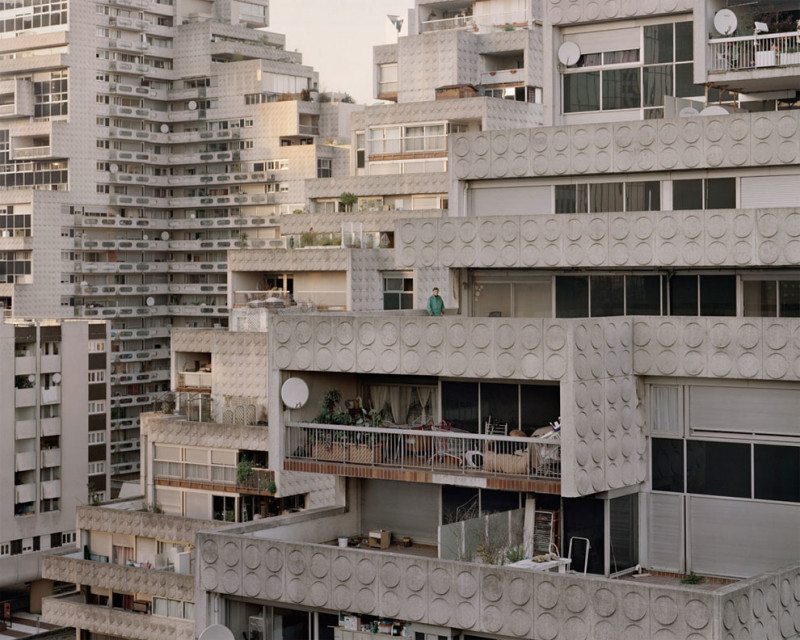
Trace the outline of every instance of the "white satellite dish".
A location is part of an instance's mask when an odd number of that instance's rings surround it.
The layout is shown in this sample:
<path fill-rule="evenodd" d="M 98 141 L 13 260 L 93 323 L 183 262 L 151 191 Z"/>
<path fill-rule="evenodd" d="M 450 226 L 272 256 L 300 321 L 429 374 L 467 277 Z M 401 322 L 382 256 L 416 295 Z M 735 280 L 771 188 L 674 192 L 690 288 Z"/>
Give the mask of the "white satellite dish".
<path fill-rule="evenodd" d="M 726 36 L 730 36 L 736 31 L 738 24 L 737 18 L 734 12 L 729 9 L 722 9 L 715 14 L 714 19 L 714 27 L 719 34 Z"/>
<path fill-rule="evenodd" d="M 28 377 L 28 381 L 32 383 L 34 383 L 36 379 L 36 377 L 34 374 L 30 374 Z"/>
<path fill-rule="evenodd" d="M 109 169 L 111 173 L 115 173 L 119 171 L 119 167 L 118 165 L 114 163 L 109 166 Z"/>
<path fill-rule="evenodd" d="M 691 117 L 698 116 L 700 113 L 696 108 L 692 107 L 683 107 L 679 112 L 679 117 Z"/>
<path fill-rule="evenodd" d="M 558 52 L 558 58 L 561 63 L 562 64 L 569 67 L 574 66 L 579 61 L 581 54 L 581 50 L 577 43 L 568 41 L 560 45 Z"/>
<path fill-rule="evenodd" d="M 191 110 L 196 110 L 198 105 L 197 106 L 197 102 L 193 100 L 190 100 L 188 104 L 188 109 Z"/>
<path fill-rule="evenodd" d="M 52 379 L 55 384 L 57 384 L 61 382 L 62 378 L 61 374 L 57 372 L 53 374 Z"/>
<path fill-rule="evenodd" d="M 767 24 L 763 22 L 754 21 L 754 27 L 756 35 L 760 33 L 769 33 L 769 28 Z"/>
<path fill-rule="evenodd" d="M 198 640 L 235 640 L 233 633 L 225 626 L 219 624 L 215 624 L 209 626 L 199 634 Z"/>
<path fill-rule="evenodd" d="M 699 115 L 704 116 L 710 116 L 729 115 L 730 112 L 725 108 L 721 106 L 717 105 L 713 105 L 703 109 Z"/>
<path fill-rule="evenodd" d="M 291 409 L 298 409 L 303 407 L 309 399 L 309 390 L 305 381 L 299 378 L 293 377 L 286 380 L 282 386 L 281 391 L 281 397 L 285 405 Z"/>
<path fill-rule="evenodd" d="M 90 285 L 89 284 L 88 282 L 84 280 L 83 282 L 82 280 L 80 284 L 82 287 L 86 287 Z"/>
<path fill-rule="evenodd" d="M 163 233 L 162 231 L 161 238 L 164 242 L 165 241 L 169 239 L 169 233 L 165 231 Z"/>
<path fill-rule="evenodd" d="M 143 234 L 142 238 L 143 238 L 144 242 L 145 241 L 149 240 L 149 238 L 148 234 Z"/>
<path fill-rule="evenodd" d="M 165 134 L 169 132 L 169 126 L 165 124 L 162 124 L 160 128 L 161 132 L 161 133 Z"/>
<path fill-rule="evenodd" d="M 153 297 L 148 297 L 146 300 L 146 302 L 147 306 L 151 307 L 154 305 L 155 301 Z"/>

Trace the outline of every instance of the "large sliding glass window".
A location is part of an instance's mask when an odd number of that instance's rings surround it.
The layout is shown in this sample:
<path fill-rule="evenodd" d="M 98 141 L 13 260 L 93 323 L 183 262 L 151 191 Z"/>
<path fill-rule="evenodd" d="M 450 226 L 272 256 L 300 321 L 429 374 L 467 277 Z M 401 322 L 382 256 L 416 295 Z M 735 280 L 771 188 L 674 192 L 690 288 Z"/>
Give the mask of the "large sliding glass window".
<path fill-rule="evenodd" d="M 563 73 L 564 114 L 607 110 L 644 109 L 644 118 L 663 118 L 665 99 L 669 97 L 706 99 L 705 87 L 693 83 L 693 22 L 663 23 L 641 27 L 642 48 L 599 52 L 585 52 L 574 66 Z M 710 99 L 730 99 L 729 95 L 714 91 Z"/>
<path fill-rule="evenodd" d="M 442 418 L 457 428 L 472 433 L 484 433 L 486 423 L 491 419 L 492 424 L 507 423 L 509 432 L 517 428 L 529 435 L 538 428 L 546 426 L 558 419 L 560 412 L 560 393 L 558 385 L 540 385 L 505 383 L 468 382 L 443 380 L 441 384 L 442 402 Z"/>

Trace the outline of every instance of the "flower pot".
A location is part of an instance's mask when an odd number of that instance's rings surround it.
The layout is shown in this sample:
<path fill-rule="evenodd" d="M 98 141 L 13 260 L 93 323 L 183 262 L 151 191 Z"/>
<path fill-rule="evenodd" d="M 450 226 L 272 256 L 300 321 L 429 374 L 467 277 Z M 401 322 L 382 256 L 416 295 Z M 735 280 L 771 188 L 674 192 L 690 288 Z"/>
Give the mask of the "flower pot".
<path fill-rule="evenodd" d="M 336 442 L 331 443 L 319 442 L 314 442 L 312 448 L 313 458 L 317 460 L 325 460 L 341 462 L 346 462 L 348 459 L 348 452 L 349 446 Z"/>
<path fill-rule="evenodd" d="M 346 548 L 348 545 L 348 537 L 344 536 L 340 536 L 339 538 L 338 536 L 338 546 L 341 548 Z"/>
<path fill-rule="evenodd" d="M 381 443 L 375 443 L 373 444 L 360 444 L 351 446 L 349 452 L 349 461 L 358 464 L 372 464 L 381 460 Z"/>

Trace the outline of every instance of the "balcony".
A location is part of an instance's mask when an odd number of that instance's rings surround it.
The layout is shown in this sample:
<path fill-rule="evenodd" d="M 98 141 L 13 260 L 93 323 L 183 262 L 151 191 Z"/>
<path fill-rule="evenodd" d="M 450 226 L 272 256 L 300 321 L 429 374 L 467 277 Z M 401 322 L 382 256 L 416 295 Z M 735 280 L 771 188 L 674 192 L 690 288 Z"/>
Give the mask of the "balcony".
<path fill-rule="evenodd" d="M 556 494 L 560 493 L 560 439 L 540 437 L 535 438 L 482 435 L 423 429 L 393 429 L 298 423 L 287 425 L 285 469 L 346 476 L 403 480 L 413 476 L 415 482 L 435 482 L 437 478 L 447 477 L 453 484 L 473 484 L 479 478 L 482 487 Z"/>
<path fill-rule="evenodd" d="M 190 601 L 194 600 L 194 579 L 192 575 L 179 573 L 172 570 L 161 570 L 93 561 L 83 559 L 83 553 L 65 555 L 45 555 L 42 559 L 42 576 L 54 580 L 121 591 L 145 593 L 152 596 Z"/>
<path fill-rule="evenodd" d="M 508 69 L 504 70 L 486 71 L 481 74 L 481 84 L 486 85 L 509 84 L 514 84 L 523 83 L 525 76 L 525 69 Z"/>
<path fill-rule="evenodd" d="M 34 502 L 36 499 L 36 483 L 28 483 L 15 486 L 15 503 L 23 503 Z"/>
<path fill-rule="evenodd" d="M 197 390 L 210 390 L 212 381 L 212 371 L 197 371 L 195 372 L 184 372 L 178 373 L 178 387 L 183 390 L 188 390 L 192 389 Z"/>
<path fill-rule="evenodd" d="M 504 30 L 510 27 L 520 27 L 527 26 L 529 22 L 526 11 L 503 12 L 491 14 L 473 15 L 462 15 L 423 21 L 420 26 L 421 33 L 430 33 L 453 30 L 472 30 L 482 33 Z"/>
<path fill-rule="evenodd" d="M 15 371 L 16 375 L 23 375 L 34 374 L 36 371 L 36 358 L 32 355 L 25 355 L 15 357 Z"/>
<path fill-rule="evenodd" d="M 198 464 L 182 462 L 161 461 L 155 460 L 153 464 L 153 475 L 156 485 L 175 486 L 208 490 L 219 490 L 252 494 L 271 495 L 270 489 L 275 480 L 274 470 L 253 468 L 247 477 L 238 477 L 237 466 Z"/>
<path fill-rule="evenodd" d="M 15 424 L 15 438 L 18 440 L 32 438 L 36 437 L 37 433 L 36 428 L 36 421 L 32 419 L 27 420 L 17 420 Z"/>
<path fill-rule="evenodd" d="M 707 52 L 707 68 L 709 81 L 722 84 L 736 82 L 737 86 L 748 91 L 791 89 L 797 87 L 797 78 L 800 73 L 800 48 L 799 44 L 800 31 L 788 33 L 770 33 L 754 36 L 723 38 L 715 38 L 708 41 Z"/>
<path fill-rule="evenodd" d="M 61 434 L 61 417 L 53 417 L 51 418 L 42 418 L 40 422 L 42 435 L 45 436 L 55 436 Z"/>
<path fill-rule="evenodd" d="M 194 621 L 161 617 L 147 624 L 143 624 L 142 614 L 103 606 L 86 604 L 81 594 L 71 594 L 67 596 L 50 597 L 43 600 L 43 617 L 46 621 L 64 626 L 71 626 L 87 630 L 95 634 L 104 634 L 108 636 L 118 636 L 122 631 L 126 638 L 133 640 L 161 640 L 168 638 L 175 640 L 192 640 L 194 636 Z"/>
<path fill-rule="evenodd" d="M 490 565 L 405 555 L 396 547 L 381 551 L 345 548 L 324 544 L 321 536 L 291 534 L 277 522 L 265 524 L 261 521 L 258 527 L 238 527 L 242 533 L 200 533 L 197 547 L 202 549 L 198 581 L 208 591 L 233 599 L 252 598 L 295 607 L 338 611 L 345 607 L 351 612 L 458 629 L 473 636 L 495 635 L 518 638 L 593 638 L 604 637 L 657 638 L 662 637 L 710 639 L 750 637 L 750 628 L 762 626 L 761 619 L 774 620 L 775 637 L 796 635 L 790 613 L 800 600 L 790 587 L 800 578 L 800 567 L 792 566 L 735 583 L 692 585 L 541 572 L 520 567 Z M 310 530 L 347 536 L 352 530 L 345 514 L 319 513 L 281 517 L 283 526 L 302 522 Z M 247 569 L 248 557 L 270 557 L 265 579 L 259 569 Z M 233 585 L 217 577 L 233 566 L 244 575 Z M 768 594 L 766 608 L 761 594 Z M 316 516 L 314 523 L 304 520 Z"/>
<path fill-rule="evenodd" d="M 51 156 L 51 146 L 35 146 L 33 147 L 19 147 L 13 150 L 15 159 L 17 160 L 43 158 Z"/>
<path fill-rule="evenodd" d="M 465 16 L 467 15 L 448 18 L 439 18 L 421 22 L 421 33 L 428 33 L 458 29 L 473 29 L 477 30 L 477 26 L 473 16 Z"/>
<path fill-rule="evenodd" d="M 32 451 L 22 452 L 16 453 L 15 460 L 15 471 L 17 472 L 33 470 L 36 468 L 36 452 Z"/>
<path fill-rule="evenodd" d="M 61 480 L 53 480 L 51 481 L 47 481 L 40 484 L 41 499 L 53 499 L 61 497 Z"/>
<path fill-rule="evenodd" d="M 36 392 L 35 388 L 24 388 L 15 390 L 15 407 L 24 407 L 35 406 L 36 402 Z"/>
<path fill-rule="evenodd" d="M 55 404 L 61 401 L 60 387 L 51 387 L 47 388 L 42 388 L 41 393 L 41 400 L 42 404 Z"/>
<path fill-rule="evenodd" d="M 41 451 L 41 468 L 57 467 L 61 465 L 61 448 L 45 449 Z"/>

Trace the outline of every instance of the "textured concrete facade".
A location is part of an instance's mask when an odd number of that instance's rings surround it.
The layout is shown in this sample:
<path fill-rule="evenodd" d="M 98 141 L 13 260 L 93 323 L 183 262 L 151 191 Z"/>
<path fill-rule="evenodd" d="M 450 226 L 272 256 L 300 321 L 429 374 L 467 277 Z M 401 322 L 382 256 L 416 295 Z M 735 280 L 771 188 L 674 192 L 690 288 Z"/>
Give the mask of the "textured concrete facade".
<path fill-rule="evenodd" d="M 742 114 L 720 117 L 683 118 L 595 125 L 581 125 L 455 135 L 452 144 L 452 162 L 455 175 L 459 180 L 472 180 L 528 177 L 625 173 L 793 165 L 800 159 L 800 142 L 797 135 L 800 117 L 794 110 L 789 112 Z"/>
<path fill-rule="evenodd" d="M 327 611 L 343 610 L 467 631 L 541 640 L 615 637 L 646 638 L 692 638 L 714 640 L 742 637 L 744 633 L 771 629 L 775 637 L 791 638 L 798 629 L 790 614 L 778 614 L 779 607 L 794 612 L 800 605 L 796 586 L 800 573 L 797 567 L 744 583 L 715 589 L 662 587 L 634 582 L 551 574 L 409 557 L 391 553 L 350 550 L 310 543 L 303 544 L 220 534 L 200 534 L 199 539 L 201 563 L 199 581 L 205 591 Z"/>
<path fill-rule="evenodd" d="M 800 214 L 796 209 L 717 210 L 706 213 L 694 211 L 629 212 L 530 216 L 496 216 L 473 219 L 402 220 L 398 222 L 396 241 L 398 267 L 455 268 L 516 268 L 565 269 L 577 267 L 667 267 L 702 268 L 761 267 L 800 264 Z"/>

